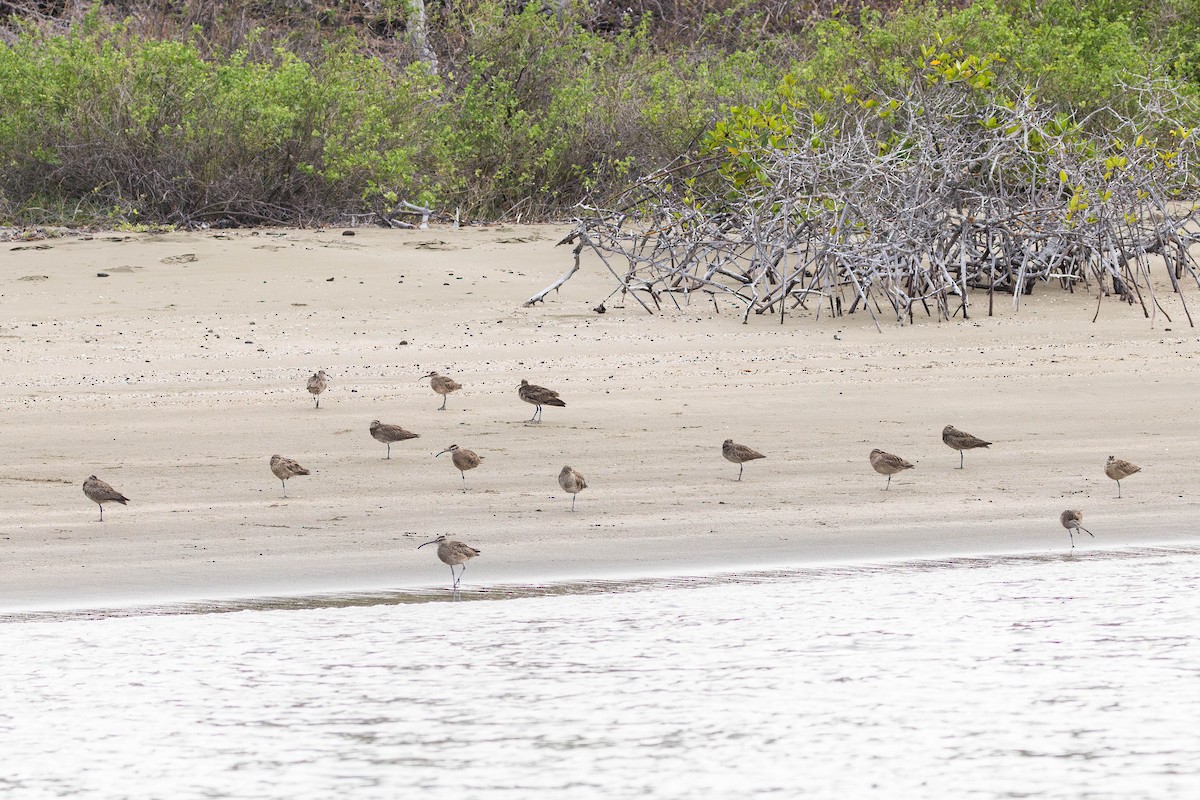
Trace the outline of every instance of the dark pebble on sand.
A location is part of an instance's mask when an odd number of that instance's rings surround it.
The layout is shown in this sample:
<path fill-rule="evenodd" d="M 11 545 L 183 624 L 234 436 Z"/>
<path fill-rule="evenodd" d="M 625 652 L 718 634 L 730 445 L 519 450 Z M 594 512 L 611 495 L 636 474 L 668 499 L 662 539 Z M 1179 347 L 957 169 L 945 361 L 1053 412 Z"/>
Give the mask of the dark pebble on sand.
<path fill-rule="evenodd" d="M 96 277 L 106 278 L 104 277 L 109 277 L 109 273 L 103 272 L 98 272 Z"/>

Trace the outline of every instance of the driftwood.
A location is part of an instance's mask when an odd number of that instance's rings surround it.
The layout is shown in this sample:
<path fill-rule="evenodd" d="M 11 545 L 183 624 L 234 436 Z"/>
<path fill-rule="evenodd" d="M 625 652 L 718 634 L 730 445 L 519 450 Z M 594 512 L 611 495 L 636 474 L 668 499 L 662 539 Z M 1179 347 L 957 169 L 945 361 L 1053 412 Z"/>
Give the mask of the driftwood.
<path fill-rule="evenodd" d="M 1148 318 L 1164 312 L 1151 282 L 1151 267 L 1164 267 L 1191 323 L 1179 281 L 1186 275 L 1200 285 L 1200 272 L 1190 247 L 1197 242 L 1197 209 L 1181 200 L 1194 191 L 1195 137 L 1174 120 L 1170 89 L 1148 83 L 1128 88 L 1126 109 L 1102 108 L 1082 120 L 1039 105 L 1032 95 L 987 100 L 952 83 L 920 88 L 921 95 L 876 99 L 893 110 L 884 121 L 859 103 L 833 101 L 819 114 L 797 112 L 786 142 L 754 151 L 754 175 L 748 180 L 729 169 L 715 170 L 713 157 L 643 177 L 609 207 L 584 207 L 567 242 L 575 244 L 573 268 L 525 304 L 532 306 L 578 271 L 581 250 L 590 250 L 618 281 L 613 293 L 632 297 L 649 313 L 698 299 L 723 297 L 738 304 L 742 316 L 796 312 L 839 315 L 865 308 L 878 328 L 886 317 L 904 323 L 919 311 L 946 321 L 975 313 L 971 290 L 987 292 L 987 312 L 993 313 L 995 294 L 1011 295 L 1014 307 L 1038 285 L 1054 283 L 1069 291 L 1092 288 L 1140 307 Z"/>

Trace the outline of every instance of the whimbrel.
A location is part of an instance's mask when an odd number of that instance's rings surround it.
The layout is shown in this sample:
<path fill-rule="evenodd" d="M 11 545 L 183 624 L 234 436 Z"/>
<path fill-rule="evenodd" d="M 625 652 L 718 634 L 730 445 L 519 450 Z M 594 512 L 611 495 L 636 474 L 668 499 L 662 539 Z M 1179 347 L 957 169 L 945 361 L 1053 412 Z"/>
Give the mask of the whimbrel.
<path fill-rule="evenodd" d="M 1074 548 L 1073 533 L 1076 530 L 1081 530 L 1094 538 L 1094 535 L 1088 530 L 1082 526 L 1083 512 L 1080 510 L 1064 510 L 1060 516 L 1060 521 L 1063 527 L 1067 529 L 1070 536 L 1072 549 Z"/>
<path fill-rule="evenodd" d="M 480 555 L 481 551 L 457 540 L 448 540 L 447 536 L 443 534 L 432 540 L 419 545 L 417 549 L 430 544 L 438 544 L 437 553 L 439 559 L 444 563 L 450 566 L 452 575 L 452 590 L 457 597 L 460 582 L 462 575 L 465 571 L 465 563 L 472 558 Z M 455 565 L 461 565 L 462 569 L 456 575 L 454 569 Z"/>
<path fill-rule="evenodd" d="M 452 456 L 452 461 L 455 467 L 460 469 L 463 481 L 463 492 L 467 492 L 465 477 L 465 471 L 478 467 L 483 459 L 471 450 L 462 449 L 457 444 L 453 444 L 448 447 L 434 456 L 437 457 L 444 453 L 449 452 Z"/>
<path fill-rule="evenodd" d="M 432 371 L 418 380 L 431 379 L 431 387 L 435 393 L 443 396 L 443 402 L 438 410 L 446 410 L 446 402 L 449 394 L 462 388 L 460 384 L 451 378 L 440 375 L 437 371 Z"/>
<path fill-rule="evenodd" d="M 315 407 L 319 409 L 319 395 L 326 390 L 328 383 L 327 376 L 324 370 L 320 370 L 310 377 L 307 383 L 307 390 L 314 395 L 316 402 Z"/>
<path fill-rule="evenodd" d="M 964 450 L 989 447 L 992 443 L 981 439 L 971 434 L 959 430 L 952 425 L 946 425 L 942 432 L 942 440 L 947 446 L 960 452 L 960 465 L 959 469 L 963 469 Z"/>
<path fill-rule="evenodd" d="M 1117 481 L 1118 491 L 1118 500 L 1121 496 L 1120 481 L 1136 473 L 1142 471 L 1140 467 L 1130 462 L 1121 459 L 1117 459 L 1110 455 L 1105 468 L 1105 474 L 1111 479 Z"/>
<path fill-rule="evenodd" d="M 409 431 L 397 425 L 385 424 L 375 419 L 371 424 L 369 430 L 372 437 L 378 441 L 387 445 L 387 454 L 386 459 L 390 459 L 390 443 L 418 438 L 418 434 Z"/>
<path fill-rule="evenodd" d="M 876 472 L 886 475 L 888 479 L 885 490 L 889 488 L 892 475 L 915 466 L 901 457 L 886 452 L 876 448 L 871 451 L 869 458 L 871 465 Z"/>
<path fill-rule="evenodd" d="M 299 475 L 310 475 L 309 471 L 294 460 L 277 454 L 271 457 L 270 462 L 270 466 L 271 470 L 276 477 L 280 479 L 283 487 L 283 495 L 286 499 L 286 481 L 290 478 Z"/>
<path fill-rule="evenodd" d="M 741 482 L 744 468 L 744 462 L 765 458 L 765 456 L 757 451 L 747 446 L 735 443 L 732 439 L 726 439 L 722 445 L 722 454 L 725 459 L 733 463 L 739 464 L 739 476 L 737 480 Z"/>
<path fill-rule="evenodd" d="M 107 502 L 114 502 L 124 505 L 128 503 L 128 498 L 116 490 L 109 484 L 92 474 L 84 482 L 82 487 L 85 496 L 100 507 L 100 521 L 103 522 L 103 504 Z"/>
<path fill-rule="evenodd" d="M 558 481 L 561 488 L 572 495 L 572 505 L 571 510 L 575 511 L 575 505 L 576 495 L 588 485 L 583 475 L 569 466 L 564 465 L 558 477 Z"/>
<path fill-rule="evenodd" d="M 518 388 L 518 392 L 520 399 L 535 406 L 535 413 L 529 422 L 540 422 L 544 404 L 559 407 L 565 407 L 566 403 L 559 398 L 559 392 L 531 384 L 526 380 L 522 379 Z"/>

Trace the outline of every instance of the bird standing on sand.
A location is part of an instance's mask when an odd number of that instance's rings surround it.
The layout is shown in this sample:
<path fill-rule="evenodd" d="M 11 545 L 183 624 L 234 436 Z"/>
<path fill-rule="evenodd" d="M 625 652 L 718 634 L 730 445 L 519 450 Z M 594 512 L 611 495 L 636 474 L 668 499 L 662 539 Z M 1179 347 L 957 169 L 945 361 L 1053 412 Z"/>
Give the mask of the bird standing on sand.
<path fill-rule="evenodd" d="M 522 379 L 518 388 L 518 392 L 520 399 L 535 406 L 535 413 L 529 422 L 540 422 L 544 404 L 559 407 L 565 407 L 566 403 L 559 398 L 559 393 L 541 386 L 529 384 L 527 380 Z"/>
<path fill-rule="evenodd" d="M 460 448 L 457 444 L 453 444 L 448 447 L 434 456 L 437 457 L 444 453 L 451 453 L 453 465 L 461 471 L 463 482 L 463 492 L 467 492 L 465 477 L 465 471 L 473 469 L 479 466 L 483 458 L 472 451 Z"/>
<path fill-rule="evenodd" d="M 903 458 L 876 448 L 871 451 L 869 458 L 871 465 L 876 472 L 886 475 L 888 479 L 885 490 L 889 488 L 892 475 L 915 466 Z"/>
<path fill-rule="evenodd" d="M 462 575 L 465 571 L 465 563 L 472 558 L 480 555 L 481 551 L 457 540 L 450 540 L 443 534 L 432 540 L 419 545 L 417 549 L 430 544 L 438 544 L 437 556 L 444 563 L 450 566 L 452 575 L 452 590 L 457 597 L 460 582 Z M 456 575 L 454 569 L 455 565 L 461 565 L 462 569 Z"/>
<path fill-rule="evenodd" d="M 942 432 L 942 440 L 949 447 L 960 452 L 960 465 L 959 469 L 963 469 L 963 458 L 965 449 L 988 448 L 992 443 L 981 439 L 971 434 L 959 430 L 952 425 L 946 425 Z"/>
<path fill-rule="evenodd" d="M 1063 527 L 1067 529 L 1070 536 L 1072 549 L 1074 548 L 1073 533 L 1076 530 L 1081 530 L 1094 538 L 1094 535 L 1088 530 L 1082 526 L 1083 512 L 1080 510 L 1064 510 L 1060 516 L 1060 521 Z"/>
<path fill-rule="evenodd" d="M 575 511 L 575 505 L 576 495 L 588 485 L 583 475 L 569 466 L 564 465 L 558 477 L 558 482 L 561 488 L 572 495 L 572 503 L 571 510 Z"/>
<path fill-rule="evenodd" d="M 765 458 L 765 456 L 757 451 L 747 446 L 735 443 L 732 439 L 726 439 L 722 445 L 722 454 L 725 459 L 731 462 L 739 465 L 739 475 L 737 480 L 741 482 L 744 468 L 744 462 Z"/>
<path fill-rule="evenodd" d="M 128 503 L 128 498 L 116 490 L 109 484 L 92 474 L 84 482 L 82 488 L 86 497 L 100 507 L 100 521 L 103 522 L 103 504 L 107 502 L 114 502 L 124 505 Z"/>
<path fill-rule="evenodd" d="M 310 377 L 307 383 L 307 390 L 314 395 L 316 402 L 315 407 L 319 409 L 319 396 L 326 390 L 328 383 L 327 376 L 324 370 L 320 370 Z"/>
<path fill-rule="evenodd" d="M 276 477 L 280 479 L 283 489 L 283 495 L 286 499 L 286 481 L 290 478 L 299 475 L 310 475 L 309 471 L 294 460 L 277 454 L 271 457 L 270 462 L 270 466 L 271 470 Z"/>
<path fill-rule="evenodd" d="M 431 379 L 431 387 L 435 393 L 443 396 L 443 403 L 437 410 L 446 410 L 446 403 L 449 394 L 462 388 L 460 384 L 451 378 L 441 375 L 435 371 L 430 372 L 418 380 Z"/>
<path fill-rule="evenodd" d="M 1118 491 L 1118 500 L 1121 496 L 1120 481 L 1136 473 L 1142 471 L 1140 467 L 1130 462 L 1121 459 L 1117 459 L 1110 455 L 1105 468 L 1105 474 L 1111 479 L 1117 481 Z"/>
<path fill-rule="evenodd" d="M 385 460 L 390 458 L 390 443 L 418 438 L 418 434 L 409 431 L 397 425 L 385 424 L 375 419 L 370 425 L 369 431 L 372 437 L 378 441 L 387 445 L 387 455 Z"/>

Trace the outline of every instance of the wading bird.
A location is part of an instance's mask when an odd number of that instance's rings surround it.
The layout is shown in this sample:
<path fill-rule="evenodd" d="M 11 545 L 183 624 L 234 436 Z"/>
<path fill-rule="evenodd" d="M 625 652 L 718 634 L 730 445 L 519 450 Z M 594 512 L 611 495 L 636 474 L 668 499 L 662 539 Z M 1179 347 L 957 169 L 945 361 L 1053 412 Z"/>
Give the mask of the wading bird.
<path fill-rule="evenodd" d="M 128 503 L 128 498 L 116 490 L 108 483 L 92 475 L 85 480 L 82 487 L 86 497 L 100 507 L 100 521 L 103 522 L 103 504 L 107 502 L 114 502 L 124 505 Z"/>

